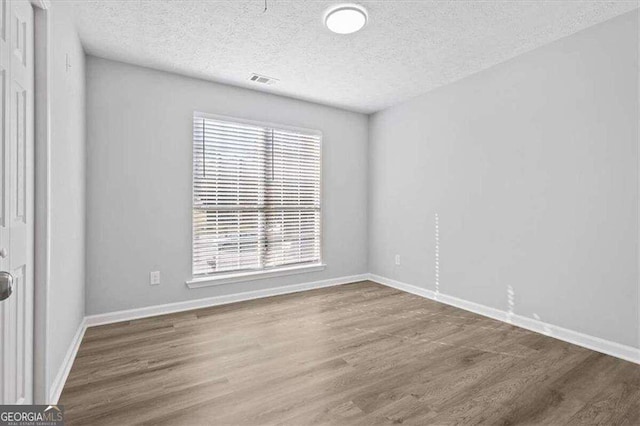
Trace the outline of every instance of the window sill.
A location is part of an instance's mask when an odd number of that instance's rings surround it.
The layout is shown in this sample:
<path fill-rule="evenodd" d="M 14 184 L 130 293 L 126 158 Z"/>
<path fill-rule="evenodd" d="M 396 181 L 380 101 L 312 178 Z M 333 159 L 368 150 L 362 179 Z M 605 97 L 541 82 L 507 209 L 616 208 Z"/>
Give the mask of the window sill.
<path fill-rule="evenodd" d="M 312 272 L 325 270 L 326 264 L 312 264 L 307 265 L 279 268 L 278 269 L 257 271 L 225 274 L 217 276 L 209 276 L 196 278 L 186 281 L 187 287 L 191 289 L 228 284 L 232 283 L 256 280 Z"/>

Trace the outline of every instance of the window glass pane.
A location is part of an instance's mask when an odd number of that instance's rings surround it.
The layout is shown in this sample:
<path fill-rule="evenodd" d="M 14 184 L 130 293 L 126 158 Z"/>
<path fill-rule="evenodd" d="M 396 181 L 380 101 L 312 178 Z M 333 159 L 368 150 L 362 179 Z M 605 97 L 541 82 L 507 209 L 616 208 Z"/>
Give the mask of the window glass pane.
<path fill-rule="evenodd" d="M 280 266 L 320 262 L 320 136 L 316 134 L 209 118 L 196 114 L 193 123 L 193 274 L 198 275 L 276 268 Z"/>

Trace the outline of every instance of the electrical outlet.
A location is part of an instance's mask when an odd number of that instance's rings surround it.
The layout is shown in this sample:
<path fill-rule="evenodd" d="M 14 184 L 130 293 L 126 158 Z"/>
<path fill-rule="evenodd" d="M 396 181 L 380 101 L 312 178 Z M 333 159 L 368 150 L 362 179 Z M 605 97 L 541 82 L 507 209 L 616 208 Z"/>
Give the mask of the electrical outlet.
<path fill-rule="evenodd" d="M 395 256 L 395 265 L 398 266 L 401 264 L 400 257 L 399 253 L 398 255 L 397 253 Z"/>
<path fill-rule="evenodd" d="M 160 271 L 151 271 L 149 275 L 149 284 L 152 285 L 159 285 L 160 283 Z"/>

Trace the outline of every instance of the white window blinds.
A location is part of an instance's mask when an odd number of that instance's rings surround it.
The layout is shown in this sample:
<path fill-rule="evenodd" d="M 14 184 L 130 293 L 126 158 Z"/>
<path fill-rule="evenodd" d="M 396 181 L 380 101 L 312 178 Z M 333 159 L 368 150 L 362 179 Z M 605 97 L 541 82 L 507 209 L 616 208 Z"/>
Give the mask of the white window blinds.
<path fill-rule="evenodd" d="M 271 269 L 283 266 L 320 263 L 321 244 L 320 225 L 320 151 L 321 137 L 319 133 L 223 120 L 195 113 L 193 124 L 193 275 L 199 276 L 224 272 Z"/>

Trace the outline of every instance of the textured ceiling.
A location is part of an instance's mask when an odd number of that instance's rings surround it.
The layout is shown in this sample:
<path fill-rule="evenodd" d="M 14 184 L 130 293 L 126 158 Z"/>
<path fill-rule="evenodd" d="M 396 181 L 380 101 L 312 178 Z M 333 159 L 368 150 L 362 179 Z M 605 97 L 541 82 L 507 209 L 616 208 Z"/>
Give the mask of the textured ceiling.
<path fill-rule="evenodd" d="M 332 34 L 323 26 L 322 17 L 325 10 L 341 1 L 286 1 L 268 0 L 268 10 L 263 14 L 264 0 L 209 1 L 75 0 L 80 37 L 89 54 L 215 81 L 252 88 L 368 113 L 379 110 L 484 69 L 535 48 L 638 7 L 638 1 L 437 1 L 359 1 L 369 11 L 369 24 L 361 31 L 351 35 Z M 280 79 L 274 86 L 265 86 L 247 81 L 253 72 Z"/>

